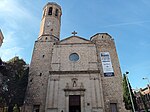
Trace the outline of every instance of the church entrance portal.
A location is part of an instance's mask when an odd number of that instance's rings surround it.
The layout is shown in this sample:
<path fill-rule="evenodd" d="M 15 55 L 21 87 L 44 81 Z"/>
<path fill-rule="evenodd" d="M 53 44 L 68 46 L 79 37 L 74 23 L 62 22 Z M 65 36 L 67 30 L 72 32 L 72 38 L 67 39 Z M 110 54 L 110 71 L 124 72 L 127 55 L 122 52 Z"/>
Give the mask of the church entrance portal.
<path fill-rule="evenodd" d="M 69 98 L 69 112 L 81 112 L 81 104 L 80 95 L 70 95 Z"/>

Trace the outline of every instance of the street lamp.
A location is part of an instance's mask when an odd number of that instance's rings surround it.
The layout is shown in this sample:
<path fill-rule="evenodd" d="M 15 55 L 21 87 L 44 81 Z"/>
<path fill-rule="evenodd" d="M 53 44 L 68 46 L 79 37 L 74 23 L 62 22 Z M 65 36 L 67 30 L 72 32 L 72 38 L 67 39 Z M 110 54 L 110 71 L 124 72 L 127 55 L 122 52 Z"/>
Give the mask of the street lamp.
<path fill-rule="evenodd" d="M 150 82 L 148 77 L 144 77 L 141 79 L 149 81 L 148 82 L 148 86 L 147 84 L 149 92 L 150 92 L 150 87 L 149 89 L 150 85 Z"/>
<path fill-rule="evenodd" d="M 148 77 L 144 77 L 141 79 L 149 81 L 148 82 L 149 87 L 150 86 L 150 82 Z"/>
<path fill-rule="evenodd" d="M 135 109 L 132 96 L 131 93 L 129 85 L 129 82 L 127 74 L 129 74 L 129 72 L 127 72 L 126 71 L 125 76 L 127 83 L 128 88 L 131 101 L 133 112 L 135 112 Z"/>

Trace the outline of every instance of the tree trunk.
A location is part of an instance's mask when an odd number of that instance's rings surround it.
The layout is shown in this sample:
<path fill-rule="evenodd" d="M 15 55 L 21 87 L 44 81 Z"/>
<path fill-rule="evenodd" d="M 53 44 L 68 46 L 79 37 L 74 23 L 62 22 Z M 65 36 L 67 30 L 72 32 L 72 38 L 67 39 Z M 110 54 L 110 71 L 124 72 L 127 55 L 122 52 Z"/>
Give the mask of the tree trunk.
<path fill-rule="evenodd" d="M 20 112 L 20 108 L 21 107 L 17 106 L 18 112 Z"/>
<path fill-rule="evenodd" d="M 8 112 L 13 112 L 13 106 L 11 105 L 9 106 L 8 107 Z"/>

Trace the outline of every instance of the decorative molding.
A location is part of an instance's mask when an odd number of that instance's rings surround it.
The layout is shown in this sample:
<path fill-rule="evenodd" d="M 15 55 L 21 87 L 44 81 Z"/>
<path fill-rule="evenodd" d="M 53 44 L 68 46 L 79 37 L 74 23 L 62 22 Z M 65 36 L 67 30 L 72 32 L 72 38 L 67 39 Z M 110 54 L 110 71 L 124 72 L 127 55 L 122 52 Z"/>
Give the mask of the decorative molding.
<path fill-rule="evenodd" d="M 80 83 L 80 86 L 77 86 L 77 83 L 76 83 L 76 86 L 74 86 L 74 81 L 77 81 L 78 79 L 74 78 L 72 79 L 73 83 L 72 86 L 69 85 L 69 83 L 66 83 L 66 85 L 65 88 L 63 89 L 65 93 L 65 96 L 69 96 L 69 95 L 81 95 L 81 96 L 84 96 L 84 93 L 86 89 L 84 88 L 84 86 L 82 82 Z M 74 80 L 75 79 L 75 80 Z"/>
<path fill-rule="evenodd" d="M 87 74 L 96 73 L 100 73 L 100 71 L 98 70 L 89 70 L 85 71 L 49 71 L 49 74 Z"/>
<path fill-rule="evenodd" d="M 59 76 L 50 76 L 50 81 L 59 81 L 60 80 Z"/>

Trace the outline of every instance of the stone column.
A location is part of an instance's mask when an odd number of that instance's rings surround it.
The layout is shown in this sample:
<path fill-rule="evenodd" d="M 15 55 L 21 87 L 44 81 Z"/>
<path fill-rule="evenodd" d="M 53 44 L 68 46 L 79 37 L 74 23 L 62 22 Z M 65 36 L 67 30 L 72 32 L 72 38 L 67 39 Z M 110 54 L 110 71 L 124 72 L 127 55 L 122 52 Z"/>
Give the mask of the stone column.
<path fill-rule="evenodd" d="M 69 96 L 66 96 L 66 112 L 69 112 Z"/>
<path fill-rule="evenodd" d="M 81 112 L 84 112 L 84 106 L 85 108 L 84 103 L 84 96 L 81 96 Z"/>

